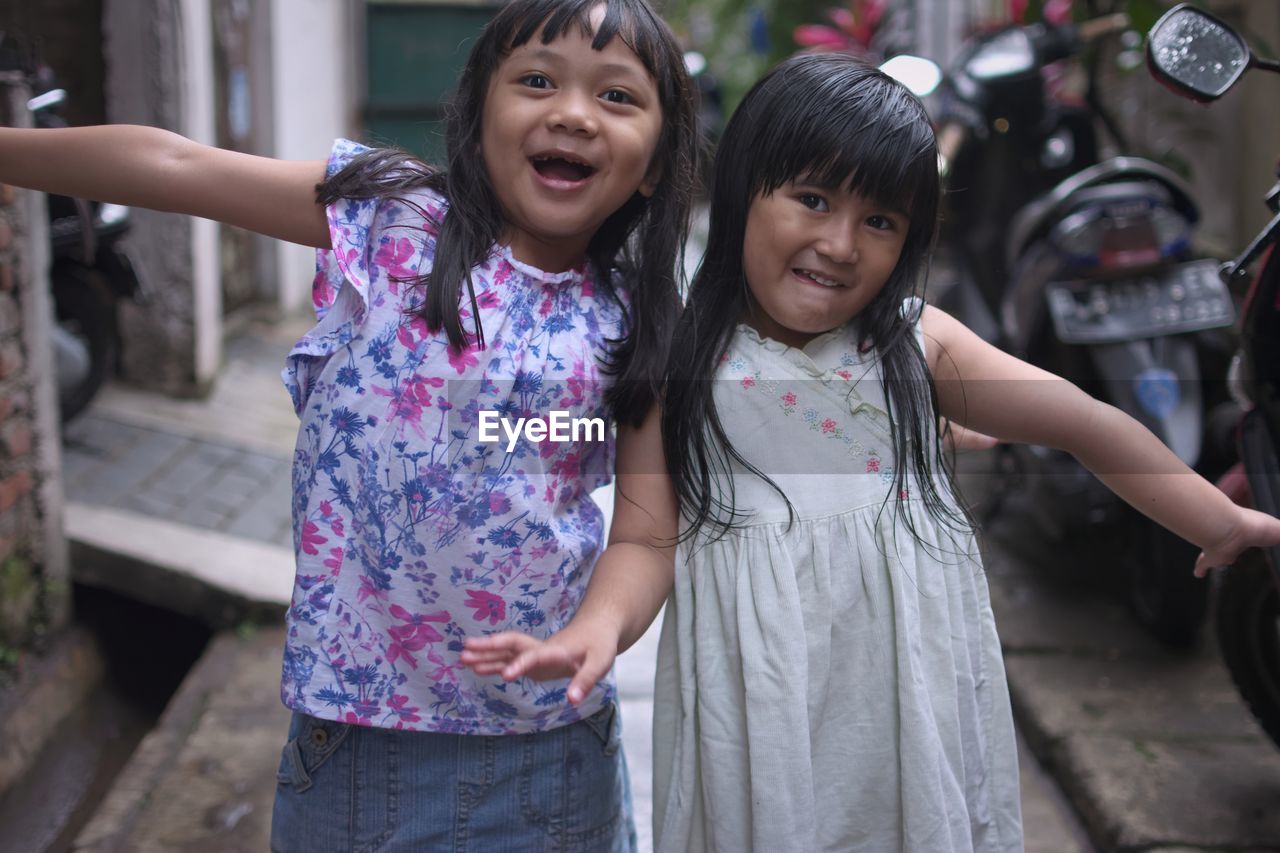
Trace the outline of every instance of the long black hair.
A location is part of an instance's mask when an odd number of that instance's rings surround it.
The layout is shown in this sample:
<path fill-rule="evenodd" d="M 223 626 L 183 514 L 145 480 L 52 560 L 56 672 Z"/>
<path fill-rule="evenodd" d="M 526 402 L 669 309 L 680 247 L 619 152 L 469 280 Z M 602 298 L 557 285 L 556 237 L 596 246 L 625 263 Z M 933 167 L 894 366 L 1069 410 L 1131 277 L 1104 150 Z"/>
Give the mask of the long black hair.
<path fill-rule="evenodd" d="M 920 294 L 937 223 L 940 188 L 935 137 L 922 105 L 905 87 L 876 69 L 843 54 L 793 56 L 770 71 L 744 97 L 721 138 L 714 165 L 708 245 L 672 342 L 662 421 L 667 464 L 686 524 L 682 537 L 691 537 L 705 527 L 719 537 L 742 518 L 733 506 L 731 460 L 778 486 L 731 445 L 715 408 L 713 390 L 715 373 L 738 323 L 748 315 L 751 305 L 742 262 L 747 216 L 753 201 L 792 180 L 845 189 L 907 213 L 910 223 L 899 261 L 882 289 L 854 320 L 859 340 L 880 359 L 896 463 L 893 494 L 899 494 L 914 470 L 927 508 L 937 519 L 962 524 L 965 517 L 953 510 L 934 483 L 934 475 L 945 471 L 936 429 L 937 393 L 912 327 L 920 315 L 903 316 L 903 299 Z"/>
<path fill-rule="evenodd" d="M 484 29 L 473 46 L 446 115 L 447 171 L 435 170 L 406 152 L 384 148 L 363 153 L 318 186 L 318 200 L 324 205 L 341 198 L 403 198 L 407 193 L 425 188 L 439 192 L 449 203 L 439 229 L 433 267 L 429 273 L 410 282 L 427 288 L 420 314 L 432 331 L 445 330 L 451 347 L 461 350 L 468 344 L 458 304 L 465 283 L 476 321 L 475 340 L 484 346 L 470 270 L 489 256 L 504 230 L 503 214 L 481 154 L 482 118 L 491 75 L 504 58 L 538 34 L 547 45 L 575 26 L 592 38 L 592 49 L 601 50 L 617 36 L 637 55 L 656 83 L 663 121 L 652 164 L 659 179 L 651 198 L 637 192 L 605 220 L 589 242 L 587 254 L 602 290 L 616 300 L 610 271 L 617 269 L 631 302 L 624 337 L 612 344 L 602 368 L 615 378 L 607 399 L 616 420 L 637 425 L 658 395 L 665 355 L 679 306 L 678 281 L 699 148 L 693 92 L 675 36 L 645 0 L 515 0 L 502 8 Z M 590 13 L 601 4 L 607 9 L 598 27 L 592 29 Z"/>

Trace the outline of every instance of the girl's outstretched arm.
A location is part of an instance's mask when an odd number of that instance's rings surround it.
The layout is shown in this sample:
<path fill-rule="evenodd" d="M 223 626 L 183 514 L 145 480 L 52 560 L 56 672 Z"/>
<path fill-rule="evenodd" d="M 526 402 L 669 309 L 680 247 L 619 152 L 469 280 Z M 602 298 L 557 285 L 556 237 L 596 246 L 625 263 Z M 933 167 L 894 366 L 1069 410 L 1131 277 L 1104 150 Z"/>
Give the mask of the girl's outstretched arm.
<path fill-rule="evenodd" d="M 92 127 L 33 129 L 0 128 L 0 182 L 52 193 L 209 218 L 297 244 L 328 248 L 329 238 L 323 207 L 317 203 L 315 187 L 325 176 L 325 161 L 293 162 L 249 155 L 199 144 L 169 131 L 144 126 L 108 125 Z"/>
<path fill-rule="evenodd" d="M 988 344 L 956 320 L 929 305 L 922 320 L 926 341 L 926 357 L 936 384 L 941 414 L 957 423 L 1004 440 L 1035 444 L 1067 450 L 1123 499 L 1166 528 L 1203 549 L 1194 569 L 1202 577 L 1211 567 L 1230 565 L 1245 548 L 1280 544 L 1280 520 L 1236 505 L 1212 484 L 1194 472 L 1145 427 L 1119 409 L 1092 398 L 1070 382 L 1017 359 Z"/>
<path fill-rule="evenodd" d="M 467 641 L 461 660 L 481 675 L 500 673 L 508 681 L 527 675 L 540 680 L 572 677 L 566 697 L 576 705 L 611 668 L 616 657 L 638 640 L 652 622 L 672 588 L 675 540 L 678 522 L 676 497 L 666 470 L 661 438 L 659 409 L 655 405 L 639 428 L 619 426 L 616 491 L 608 545 L 595 567 L 579 611 L 565 628 L 543 641 L 513 630 Z"/>

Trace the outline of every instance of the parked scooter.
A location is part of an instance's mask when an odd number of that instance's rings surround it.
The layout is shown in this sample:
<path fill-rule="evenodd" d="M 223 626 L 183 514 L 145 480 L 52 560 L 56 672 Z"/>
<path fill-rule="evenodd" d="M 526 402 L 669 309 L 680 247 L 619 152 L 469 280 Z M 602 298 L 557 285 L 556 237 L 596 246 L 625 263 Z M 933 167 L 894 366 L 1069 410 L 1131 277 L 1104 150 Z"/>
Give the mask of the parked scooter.
<path fill-rule="evenodd" d="M 1280 256 L 1274 246 L 1280 238 L 1280 182 L 1274 184 L 1265 199 L 1274 216 L 1237 259 L 1223 264 L 1220 271 L 1224 283 L 1243 279 L 1253 262 L 1264 259 L 1249 288 L 1240 323 L 1240 348 L 1233 362 L 1229 383 L 1247 409 L 1240 422 L 1238 436 L 1241 462 L 1224 475 L 1218 485 L 1238 503 L 1280 516 L 1280 367 Z M 1220 577 L 1215 602 L 1215 624 L 1223 658 L 1246 704 L 1275 743 L 1280 747 L 1280 547 L 1252 552 Z M 1255 57 L 1243 39 L 1229 26 L 1208 13 L 1185 4 L 1168 11 L 1151 30 L 1146 51 L 1151 74 L 1178 94 L 1205 104 L 1226 93 L 1250 67 L 1280 72 L 1280 63 Z"/>
<path fill-rule="evenodd" d="M 945 83 L 943 121 L 939 134 L 948 201 L 942 248 L 958 281 L 940 302 L 985 338 L 1024 359 L 1068 379 L 1144 423 L 1186 463 L 1214 478 L 1226 462 L 1204 435 L 1226 394 L 1199 382 L 1202 374 L 1221 375 L 1231 351 L 1232 302 L 1211 261 L 1194 259 L 1191 238 L 1200 214 L 1183 179 L 1155 162 L 1127 155 L 1101 160 L 1097 126 L 1107 127 L 1123 151 L 1124 141 L 1097 94 L 1096 63 L 1087 63 L 1088 83 L 1083 104 L 1052 95 L 1046 68 L 1080 54 L 1086 44 L 1127 27 L 1125 15 L 1111 15 L 1076 26 L 1016 25 L 978 36 L 966 47 Z M 1192 553 L 1190 546 L 1124 505 L 1069 455 L 1042 447 L 1006 448 L 1022 474 L 1033 515 L 1047 534 L 1062 538 L 1102 525 L 1127 531 L 1127 597 L 1140 622 L 1169 646 L 1188 646 L 1194 641 L 1207 609 L 1207 588 L 1188 573 L 1175 570 Z"/>
<path fill-rule="evenodd" d="M 62 422 L 66 423 L 84 410 L 115 370 L 119 352 L 117 302 L 134 297 L 139 293 L 139 278 L 121 240 L 130 228 L 130 208 L 50 194 L 47 199 L 52 256 L 50 275 L 55 318 L 52 335 Z M 38 127 L 66 127 L 57 109 L 66 99 L 65 90 L 52 88 L 30 99 L 28 105 Z"/>

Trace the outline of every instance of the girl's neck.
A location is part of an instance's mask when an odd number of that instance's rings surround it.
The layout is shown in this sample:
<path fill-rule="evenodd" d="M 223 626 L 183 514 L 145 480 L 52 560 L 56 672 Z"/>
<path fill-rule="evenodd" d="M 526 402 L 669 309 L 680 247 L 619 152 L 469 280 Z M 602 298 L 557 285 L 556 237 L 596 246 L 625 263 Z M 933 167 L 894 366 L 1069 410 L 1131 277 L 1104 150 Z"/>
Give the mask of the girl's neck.
<path fill-rule="evenodd" d="M 508 228 L 499 241 L 508 248 L 513 258 L 522 263 L 548 273 L 559 273 L 582 267 L 587 259 L 586 252 L 590 239 L 544 240 L 517 229 Z"/>

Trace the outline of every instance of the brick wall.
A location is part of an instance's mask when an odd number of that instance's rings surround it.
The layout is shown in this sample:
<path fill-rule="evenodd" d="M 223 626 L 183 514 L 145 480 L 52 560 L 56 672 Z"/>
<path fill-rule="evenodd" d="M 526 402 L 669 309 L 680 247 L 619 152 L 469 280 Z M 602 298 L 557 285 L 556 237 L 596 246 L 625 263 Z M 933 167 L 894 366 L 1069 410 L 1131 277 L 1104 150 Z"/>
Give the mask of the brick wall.
<path fill-rule="evenodd" d="M 63 624 L 67 615 L 66 550 L 61 531 L 61 501 L 59 440 L 48 337 L 50 304 L 47 280 L 47 233 L 43 216 L 43 196 L 0 185 L 0 671 L 14 664 L 20 650 L 38 641 L 52 628 Z M 26 91 L 18 77 L 0 75 L 0 125 L 29 125 L 25 105 Z"/>

